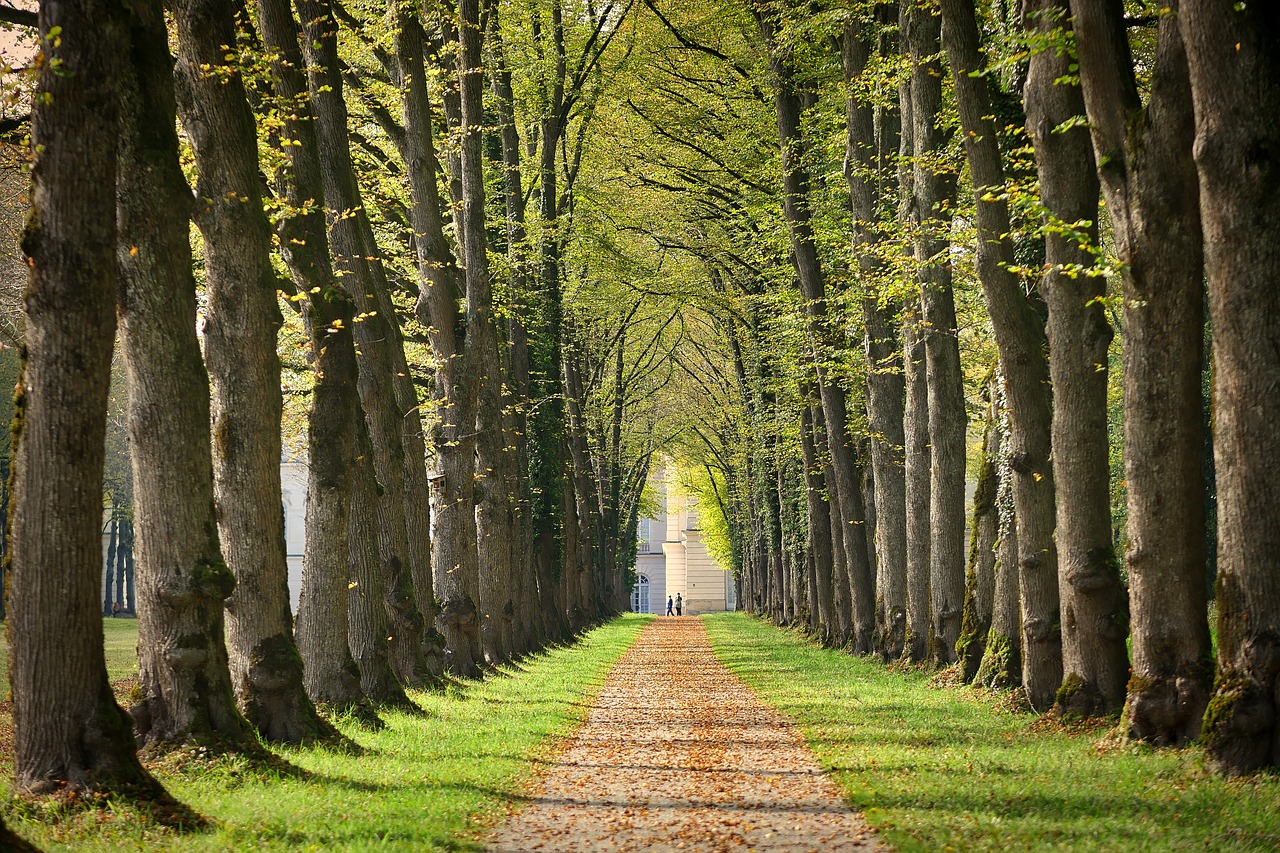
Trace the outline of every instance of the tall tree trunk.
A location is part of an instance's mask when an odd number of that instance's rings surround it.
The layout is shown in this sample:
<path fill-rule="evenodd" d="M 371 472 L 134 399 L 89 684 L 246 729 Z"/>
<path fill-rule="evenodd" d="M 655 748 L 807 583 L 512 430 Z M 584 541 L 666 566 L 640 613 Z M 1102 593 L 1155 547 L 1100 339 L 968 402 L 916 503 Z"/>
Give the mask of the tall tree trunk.
<path fill-rule="evenodd" d="M 770 46 L 770 65 L 775 77 L 774 99 L 783 172 L 784 211 L 791 237 L 792 259 L 805 303 L 808 326 L 807 333 L 818 369 L 818 382 L 834 476 L 827 481 L 839 510 L 850 597 L 851 631 L 849 639 L 853 653 L 864 654 L 872 651 L 875 621 L 875 597 L 874 578 L 868 558 L 865 512 L 859 483 L 861 475 L 849 429 L 845 391 L 827 371 L 823 362 L 830 347 L 825 284 L 811 225 L 808 197 L 809 177 L 804 161 L 805 146 L 800 124 L 800 100 L 795 90 L 792 70 L 777 48 L 775 26 L 768 12 L 757 12 L 757 20 L 766 43 Z"/>
<path fill-rule="evenodd" d="M 117 508 L 113 502 L 109 524 L 109 539 L 106 557 L 106 564 L 104 586 L 103 615 L 114 615 L 113 604 L 119 606 L 113 590 L 117 552 L 117 540 L 120 521 Z M 0 585 L 0 591 L 4 587 Z"/>
<path fill-rule="evenodd" d="M 496 323 L 492 309 L 485 227 L 484 161 L 482 143 L 484 115 L 483 106 L 484 81 L 479 0 L 458 0 L 460 50 L 458 59 L 461 105 L 461 175 L 463 202 L 460 221 L 470 331 L 467 340 L 468 359 L 477 363 L 477 385 L 498 382 L 498 388 L 482 392 L 485 402 L 500 405 L 501 396 Z M 448 575 L 450 581 L 439 591 L 447 609 L 450 602 L 466 601 L 474 610 L 480 599 L 479 564 L 473 569 L 464 563 L 461 570 Z M 474 637 L 472 642 L 478 644 L 479 624 L 467 624 L 455 619 L 449 624 L 461 636 Z M 494 547 L 491 565 L 485 567 L 500 572 L 509 572 L 502 549 Z M 486 422 L 499 436 L 501 432 L 501 414 L 486 407 Z M 484 464 L 501 464 L 493 455 L 502 451 L 486 440 Z M 501 596 L 505 586 L 500 576 L 490 585 L 490 592 Z M 467 420 L 467 427 L 474 430 L 477 422 L 474 418 Z"/>
<path fill-rule="evenodd" d="M 440 421 L 431 437 L 438 467 L 431 480 L 433 581 L 442 605 L 435 622 L 446 641 L 446 668 L 464 677 L 478 674 L 481 653 L 478 617 L 479 571 L 474 487 L 475 473 L 475 430 L 481 336 L 478 323 L 491 321 L 475 315 L 472 294 L 445 236 L 438 179 L 439 163 L 434 145 L 421 47 L 421 33 L 406 10 L 401 12 L 398 50 L 404 86 L 405 154 L 412 196 L 411 215 L 415 233 L 419 286 L 416 312 L 427 333 L 438 366 L 432 392 Z"/>
<path fill-rule="evenodd" d="M 941 19 L 932 9 L 921 5 L 910 10 L 907 34 L 912 70 L 913 215 L 915 260 L 918 266 L 923 340 L 927 377 L 930 478 L 930 589 L 932 636 L 931 658 L 943 665 L 955 662 L 955 645 L 960 633 L 964 591 L 964 482 L 966 419 L 950 261 L 948 232 L 956 190 L 956 174 L 944 151 L 948 135 L 940 124 L 943 68 L 939 59 Z"/>
<path fill-rule="evenodd" d="M 223 0 L 179 0 L 172 5 L 179 36 L 177 83 L 183 124 L 195 150 L 198 172 L 196 221 L 204 236 L 208 301 L 202 330 L 213 395 L 214 486 L 223 552 L 236 580 L 227 604 L 227 638 L 232 682 L 241 708 L 256 728 L 269 739 L 298 742 L 329 734 L 306 697 L 302 682 L 302 664 L 292 637 L 280 478 L 282 401 L 276 341 L 281 319 L 270 255 L 270 229 L 261 202 L 256 130 L 239 73 L 217 74 L 209 70 L 226 68 L 226 46 L 236 44 L 233 5 Z M 167 740 L 175 735 L 160 727 L 152 737 Z"/>
<path fill-rule="evenodd" d="M 119 563 L 117 573 L 117 600 L 121 602 L 122 609 L 126 612 L 136 615 L 137 605 L 137 598 L 135 590 L 135 564 L 133 544 L 134 540 L 134 522 L 126 519 L 123 530 L 123 555 L 118 555 Z"/>
<path fill-rule="evenodd" d="M 1071 76 L 1073 60 L 1066 52 L 1047 49 L 1032 53 L 1025 92 L 1028 132 L 1035 148 L 1043 204 L 1046 211 L 1046 271 L 1041 285 L 1049 310 L 1050 368 L 1054 398 L 1052 443 L 1056 489 L 1058 566 L 1064 677 L 1054 705 L 1062 716 L 1106 714 L 1122 707 L 1128 675 L 1127 602 L 1111 540 L 1107 420 L 1107 359 L 1112 333 L 1099 298 L 1104 294 L 1104 278 L 1090 273 L 1093 259 L 1081 239 L 1096 247 L 1099 187 L 1091 143 L 1085 127 L 1061 127 L 1085 111 L 1080 87 L 1060 81 Z M 1023 0 L 1027 30 L 1042 37 L 1068 25 L 1066 0 Z"/>
<path fill-rule="evenodd" d="M 354 327 L 359 362 L 359 391 L 369 429 L 378 483 L 378 528 L 393 667 L 401 681 L 410 686 L 425 686 L 434 680 L 423 646 L 424 624 L 416 599 L 408 546 L 408 531 L 405 510 L 405 452 L 402 423 L 405 415 L 396 397 L 394 378 L 399 360 L 392 355 L 392 348 L 401 345 L 394 314 L 386 310 L 385 290 L 387 286 L 373 240 L 350 153 L 345 100 L 336 43 L 337 27 L 329 0 L 300 0 L 295 4 L 304 29 L 303 48 L 309 71 L 309 89 L 323 171 L 323 188 L 330 227 L 331 247 L 339 268 L 353 279 L 351 294 L 362 319 Z"/>
<path fill-rule="evenodd" d="M 999 522 L 996 498 L 999 487 L 999 467 L 1001 436 L 998 385 L 998 374 L 994 372 L 987 383 L 987 410 L 983 446 L 973 504 L 962 632 L 957 645 L 957 655 L 962 667 L 962 678 L 966 683 L 974 680 L 984 654 L 991 623 L 995 580 L 994 575 Z"/>
<path fill-rule="evenodd" d="M 1280 75 L 1275 56 L 1280 24 L 1273 6 L 1181 0 L 1178 16 L 1187 54 L 1196 118 L 1195 158 L 1198 171 L 1214 359 L 1214 441 L 1218 503 L 1218 671 L 1205 722 L 1206 751 L 1217 770 L 1231 775 L 1280 764 L 1280 666 L 1280 575 L 1276 570 L 1276 554 L 1280 552 L 1280 528 L 1275 522 L 1280 493 L 1273 466 L 1280 408 L 1274 389 L 1280 379 L 1280 294 L 1274 282 L 1280 263 L 1280 197 L 1276 196 L 1277 166 L 1274 154 L 1280 147 Z"/>
<path fill-rule="evenodd" d="M 495 56 L 492 84 L 502 143 L 504 201 L 506 213 L 508 256 L 512 276 L 509 286 L 513 305 L 508 321 L 507 373 L 511 388 L 506 408 L 505 428 L 510 442 L 514 498 L 512 517 L 514 529 L 510 542 L 512 550 L 511 562 L 514 600 L 513 651 L 517 654 L 530 650 L 542 641 L 536 579 L 532 559 L 533 550 L 528 471 L 528 411 L 530 388 L 528 339 L 525 326 L 528 312 L 529 254 L 525 221 L 526 205 L 522 178 L 520 137 L 515 120 L 512 74 L 507 62 L 501 34 L 498 4 L 490 10 L 490 46 Z"/>
<path fill-rule="evenodd" d="M 1022 640 L 1019 592 L 1019 560 L 1018 521 L 1015 510 L 1014 478 L 1010 437 L 1012 432 L 1005 378 L 1000 376 L 996 387 L 1000 452 L 997 461 L 997 488 L 995 500 L 998 523 L 996 560 L 991 622 L 982 659 L 973 683 L 995 689 L 1014 688 L 1022 683 Z"/>
<path fill-rule="evenodd" d="M 386 609 L 378 534 L 376 480 L 372 459 L 373 451 L 364 419 L 358 413 L 355 422 L 355 455 L 351 475 L 348 526 L 344 532 L 348 535 L 348 571 L 347 616 L 348 646 L 357 670 L 360 689 L 370 701 L 382 705 L 412 706 L 392 668 L 387 639 L 389 618 Z"/>
<path fill-rule="evenodd" d="M 919 314 L 911 307 L 904 312 L 903 330 L 905 389 L 904 424 L 905 475 L 904 492 L 906 512 L 906 570 L 907 600 L 904 657 L 911 662 L 921 662 L 929 658 L 932 640 L 929 550 L 931 546 L 930 527 L 930 449 L 928 433 L 928 401 L 923 338 L 919 329 Z"/>
<path fill-rule="evenodd" d="M 30 794 L 51 793 L 63 787 L 86 789 L 138 786 L 147 795 L 164 796 L 163 788 L 138 763 L 129 717 L 118 708 L 107 680 L 99 604 L 102 564 L 101 527 L 104 448 L 117 282 L 116 174 L 121 92 L 129 52 L 129 32 L 122 5 L 110 3 L 43 3 L 38 14 L 45 61 L 40 67 L 31 133 L 34 160 L 30 218 L 21 241 L 30 270 L 25 292 L 25 346 L 15 406 L 7 619 L 14 726 L 13 756 L 16 787 Z"/>
<path fill-rule="evenodd" d="M 1200 225 L 1199 190 L 1192 149 L 1195 133 L 1191 86 L 1176 12 L 1162 15 L 1158 28 L 1156 58 L 1148 105 L 1140 102 L 1121 1 L 1073 5 L 1082 87 L 1101 178 L 1123 268 L 1124 295 L 1125 467 L 1128 508 L 1127 572 L 1130 586 L 1133 662 L 1124 720 L 1126 734 L 1160 744 L 1180 744 L 1198 738 L 1211 684 L 1209 635 L 1206 614 L 1206 573 L 1201 369 L 1203 328 L 1203 242 Z"/>
<path fill-rule="evenodd" d="M 126 78 L 121 134 L 117 214 L 121 282 L 120 315 L 124 358 L 129 384 L 129 415 L 139 561 L 142 565 L 144 601 L 139 613 L 139 658 L 142 701 L 134 712 L 148 745 L 216 744 L 224 738 L 230 748 L 252 742 L 244 720 L 235 708 L 224 637 L 223 604 L 236 582 L 219 549 L 209 431 L 209 382 L 195 332 L 196 300 L 188 228 L 191 194 L 179 165 L 172 68 L 160 3 L 137 5 L 132 22 L 132 72 Z"/>
<path fill-rule="evenodd" d="M 1053 536 L 1056 520 L 1053 470 L 1050 457 L 1052 408 L 1044 326 L 1015 273 L 1009 209 L 1004 193 L 1005 175 L 991 108 L 990 83 L 982 57 L 973 0 L 943 0 L 943 37 L 951 66 L 962 133 L 976 199 L 977 269 L 992 321 L 1005 385 L 1009 428 L 1007 441 L 1010 485 L 1016 522 L 1007 524 L 1018 545 L 1016 566 L 1021 600 L 1022 681 L 1032 706 L 1042 712 L 1050 707 L 1062 678 L 1056 545 Z M 1014 570 L 1014 562 L 1000 562 L 999 566 Z"/>
<path fill-rule="evenodd" d="M 906 524 L 903 413 L 905 387 L 902 371 L 902 353 L 893 324 L 896 309 L 891 300 L 882 305 L 878 294 L 873 293 L 863 300 L 864 347 L 867 364 L 866 408 L 871 441 L 870 455 L 874 486 L 875 546 L 878 572 L 877 595 L 877 649 L 886 661 L 902 657 L 906 630 Z M 868 98 L 855 93 L 871 57 L 872 26 L 860 21 L 849 25 L 844 33 L 842 57 L 846 86 L 846 113 L 847 135 L 845 170 L 851 196 L 854 225 L 854 249 L 859 255 L 859 270 L 869 281 L 881 267 L 875 251 L 883 236 L 877 225 L 885 205 L 895 203 L 888 191 L 900 136 L 896 113 L 882 106 L 877 110 Z M 897 18 L 896 4 L 881 4 L 876 17 L 882 21 L 890 13 Z"/>
<path fill-rule="evenodd" d="M 311 364 L 315 381 L 308 417 L 308 471 L 303 578 L 295 636 L 304 665 L 304 685 L 313 702 L 344 706 L 363 700 L 348 644 L 347 598 L 348 594 L 347 545 L 356 420 L 358 416 L 357 367 L 353 336 L 355 306 L 333 273 L 326 228 L 319 152 L 295 21 L 287 0 L 258 0 L 258 22 L 266 48 L 277 58 L 271 68 L 275 96 L 290 107 L 282 130 L 289 167 L 281 192 L 294 213 L 279 223 L 281 251 L 303 302 L 303 319 L 311 345 Z"/>

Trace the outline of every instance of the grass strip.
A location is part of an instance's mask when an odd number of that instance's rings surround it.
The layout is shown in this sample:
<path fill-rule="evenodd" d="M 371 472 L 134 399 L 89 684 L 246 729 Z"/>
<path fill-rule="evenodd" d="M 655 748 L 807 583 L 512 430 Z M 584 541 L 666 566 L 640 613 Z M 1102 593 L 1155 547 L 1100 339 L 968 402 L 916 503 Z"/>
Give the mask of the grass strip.
<path fill-rule="evenodd" d="M 1067 731 L 1034 715 L 1004 710 L 994 695 L 963 686 L 934 686 L 925 672 L 888 670 L 874 661 L 815 646 L 804 637 L 737 613 L 703 617 L 718 657 L 770 705 L 797 722 L 819 763 L 887 843 L 901 850 L 1280 850 L 1280 776 L 1266 775 L 1247 780 L 1224 780 L 1208 772 L 1200 749 L 1157 750 L 1141 745 L 1105 745 L 1103 729 Z"/>
<path fill-rule="evenodd" d="M 578 727 L 609 670 L 652 617 L 627 615 L 587 633 L 578 643 L 533 655 L 479 682 L 464 683 L 440 693 L 413 693 L 424 714 L 386 713 L 386 729 L 368 733 L 350 721 L 337 721 L 341 729 L 368 750 L 358 757 L 316 749 L 276 749 L 279 754 L 311 774 L 304 780 L 247 773 L 232 759 L 187 762 L 180 771 L 157 773 L 174 795 L 217 823 L 211 832 L 181 835 L 139 822 L 137 813 L 125 807 L 75 811 L 53 803 L 28 804 L 8 795 L 3 806 L 8 827 L 47 850 L 450 850 L 481 850 L 485 833 L 522 795 L 556 745 Z"/>

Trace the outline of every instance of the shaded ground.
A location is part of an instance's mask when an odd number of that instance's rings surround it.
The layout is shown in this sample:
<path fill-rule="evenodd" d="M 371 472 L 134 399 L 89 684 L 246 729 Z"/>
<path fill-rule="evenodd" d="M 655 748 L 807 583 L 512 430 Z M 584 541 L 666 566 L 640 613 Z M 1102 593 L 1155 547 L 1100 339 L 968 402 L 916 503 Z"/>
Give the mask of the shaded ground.
<path fill-rule="evenodd" d="M 547 770 L 540 787 L 523 810 L 498 827 L 489 842 L 494 853 L 522 851 L 757 851 L 761 853 L 883 850 L 830 781 L 822 775 L 794 725 L 767 707 L 714 656 L 701 620 L 687 617 L 654 619 L 611 672 L 582 729 Z"/>

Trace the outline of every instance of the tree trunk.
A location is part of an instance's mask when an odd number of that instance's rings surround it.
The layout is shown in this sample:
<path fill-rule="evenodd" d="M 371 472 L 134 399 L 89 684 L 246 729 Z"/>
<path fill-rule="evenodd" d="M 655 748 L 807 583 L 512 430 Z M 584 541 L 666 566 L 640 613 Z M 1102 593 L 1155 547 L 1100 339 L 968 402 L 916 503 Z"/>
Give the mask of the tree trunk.
<path fill-rule="evenodd" d="M 388 649 L 388 621 L 378 539 L 376 477 L 373 467 L 371 443 L 364 420 L 357 414 L 355 421 L 355 458 L 352 466 L 347 534 L 348 544 L 349 587 L 347 597 L 347 625 L 349 650 L 358 672 L 360 690 L 375 704 L 413 707 L 395 676 Z"/>
<path fill-rule="evenodd" d="M 863 299 L 864 347 L 867 364 L 866 410 L 871 440 L 870 456 L 875 500 L 867 505 L 875 511 L 874 539 L 877 562 L 877 649 L 885 660 L 896 660 L 903 655 L 906 629 L 906 520 L 903 413 L 905 387 L 902 372 L 902 355 L 893 324 L 897 308 L 891 300 L 882 305 L 878 294 Z M 859 271 L 869 279 L 882 267 L 875 253 L 883 235 L 876 225 L 886 205 L 895 203 L 887 191 L 901 135 L 895 111 L 882 107 L 877 110 L 869 98 L 855 93 L 871 56 L 872 27 L 857 21 L 845 30 L 842 55 L 846 87 L 846 115 L 847 133 L 845 170 L 851 196 L 854 225 L 854 251 L 859 254 Z M 876 18 L 897 14 L 896 4 L 882 4 Z"/>
<path fill-rule="evenodd" d="M 987 384 L 987 410 L 983 444 L 973 505 L 963 624 L 957 647 L 957 655 L 962 667 L 962 679 L 968 683 L 975 678 L 985 651 L 985 645 L 991 625 L 995 578 L 994 574 L 999 523 L 996 496 L 999 489 L 999 463 L 1001 447 L 998 377 L 994 372 Z"/>
<path fill-rule="evenodd" d="M 1028 133 L 1035 147 L 1042 202 L 1046 210 L 1046 270 L 1041 285 L 1049 310 L 1050 368 L 1054 398 L 1052 447 L 1056 488 L 1058 565 L 1064 677 L 1054 705 L 1062 716 L 1089 716 L 1117 711 L 1124 702 L 1128 673 L 1127 634 L 1127 603 L 1111 539 L 1107 420 L 1107 357 L 1112 333 L 1099 298 L 1106 288 L 1102 277 L 1090 274 L 1093 259 L 1081 240 L 1096 247 L 1099 187 L 1091 144 L 1085 127 L 1060 128 L 1085 111 L 1080 87 L 1058 82 L 1072 73 L 1072 59 L 1066 52 L 1050 49 L 1032 53 L 1025 91 Z M 1066 0 L 1024 0 L 1023 8 L 1029 33 L 1043 36 L 1066 24 Z"/>
<path fill-rule="evenodd" d="M 929 550 L 931 546 L 930 527 L 930 449 L 928 433 L 928 401 L 923 338 L 919 330 L 919 315 L 909 308 L 904 314 L 903 332 L 905 387 L 904 428 L 905 446 L 906 568 L 907 600 L 904 656 L 915 664 L 929 658 L 932 642 Z"/>
<path fill-rule="evenodd" d="M 419 283 L 416 312 L 427 333 L 438 366 L 432 391 L 440 421 L 431 437 L 438 467 L 431 480 L 433 581 L 442 605 L 435 622 L 446 641 L 445 663 L 450 672 L 465 676 L 478 675 L 481 654 L 478 616 L 479 572 L 474 486 L 475 474 L 475 430 L 481 336 L 478 324 L 490 319 L 477 317 L 471 307 L 473 297 L 444 234 L 437 174 L 440 168 L 433 141 L 419 33 L 408 15 L 401 13 L 401 36 L 397 45 L 404 81 L 405 159 L 408 166 Z M 459 311 L 465 300 L 466 312 Z"/>
<path fill-rule="evenodd" d="M 112 588 L 114 583 L 117 551 L 117 539 L 119 527 L 119 521 L 117 509 L 113 502 L 109 527 L 109 539 L 106 557 L 106 564 L 104 586 L 103 615 L 114 615 L 113 604 L 117 602 Z M 0 591 L 4 587 L 0 585 Z"/>
<path fill-rule="evenodd" d="M 1280 78 L 1275 59 L 1280 26 L 1274 7 L 1263 4 L 1227 4 L 1182 0 L 1178 17 L 1187 54 L 1196 118 L 1195 158 L 1198 171 L 1214 360 L 1214 440 L 1218 503 L 1218 671 L 1205 722 L 1206 751 L 1217 770 L 1234 775 L 1280 764 L 1280 666 L 1280 575 L 1276 570 L 1276 554 L 1280 552 L 1280 527 L 1274 522 L 1280 505 L 1280 485 L 1274 475 L 1274 452 L 1280 420 L 1280 402 L 1274 392 L 1280 377 L 1280 294 L 1274 282 L 1280 259 L 1280 200 L 1275 193 L 1277 166 L 1274 153 L 1280 146 Z"/>
<path fill-rule="evenodd" d="M 306 498 L 304 569 L 295 637 L 303 661 L 305 690 L 313 702 L 347 707 L 363 700 L 348 644 L 347 603 L 348 588 L 347 539 L 358 405 L 356 356 L 353 339 L 354 305 L 333 274 L 326 228 L 321 164 L 298 38 L 298 28 L 287 1 L 258 0 L 258 21 L 266 48 L 279 58 L 270 67 L 276 97 L 291 107 L 282 130 L 289 166 L 281 190 L 293 213 L 279 223 L 281 253 L 289 267 L 303 305 L 303 319 L 311 345 L 311 363 L 315 381 L 308 417 L 308 480 Z"/>
<path fill-rule="evenodd" d="M 1198 738 L 1211 684 L 1209 635 L 1206 614 L 1206 574 L 1201 366 L 1203 330 L 1203 240 L 1200 227 L 1199 190 L 1192 149 L 1195 131 L 1190 81 L 1176 13 L 1162 15 L 1158 28 L 1156 60 L 1148 105 L 1141 105 L 1120 2 L 1077 4 L 1075 20 L 1082 87 L 1101 178 L 1123 268 L 1125 319 L 1125 470 L 1128 506 L 1127 572 L 1130 586 L 1133 674 L 1129 681 L 1124 724 L 1127 735 L 1160 744 L 1181 744 Z"/>
<path fill-rule="evenodd" d="M 181 0 L 172 4 L 180 41 L 176 74 L 183 124 L 195 150 L 198 172 L 196 221 L 204 237 L 207 303 L 202 331 L 213 394 L 214 494 L 218 504 L 217 527 L 226 561 L 235 577 L 225 580 L 227 648 L 230 654 L 231 678 L 241 710 L 266 738 L 297 743 L 333 733 L 316 715 L 302 685 L 302 663 L 292 638 L 280 476 L 282 399 L 276 341 L 281 318 L 276 295 L 277 281 L 271 266 L 269 226 L 262 207 L 255 125 L 239 75 L 210 74 L 209 69 L 225 67 L 226 45 L 235 43 L 234 8 L 222 0 Z M 241 721 L 221 711 L 171 713 L 151 707 L 152 742 L 206 738 L 198 727 L 211 727 L 234 744 Z M 211 672 L 227 664 L 210 659 L 207 673 L 194 671 L 163 691 L 173 698 L 218 682 Z M 207 622 L 210 648 L 221 645 L 221 626 Z M 171 496 L 156 511 L 173 514 Z M 212 587 L 213 562 L 205 570 Z M 157 700 L 149 690 L 148 705 Z M 175 489 L 192 485 L 178 481 Z"/>
<path fill-rule="evenodd" d="M 819 391 L 821 397 L 833 475 L 827 482 L 839 511 L 844 557 L 850 596 L 850 637 L 852 652 L 863 655 L 872 651 L 875 621 L 875 582 L 867 556 L 867 531 L 859 482 L 861 476 L 848 426 L 845 391 L 827 371 L 823 361 L 830 346 L 824 277 L 811 227 L 808 198 L 809 178 L 804 161 L 805 147 L 800 124 L 800 102 L 794 87 L 792 71 L 777 49 L 774 25 L 766 12 L 756 13 L 761 32 L 770 48 L 770 65 L 775 77 L 774 98 L 783 175 L 784 211 L 791 237 L 792 258 L 805 302 L 808 325 L 807 333 L 817 366 Z"/>
<path fill-rule="evenodd" d="M 14 726 L 13 755 L 16 787 L 29 794 L 53 793 L 64 786 L 84 790 L 135 787 L 143 797 L 166 797 L 162 787 L 139 765 L 128 716 L 118 708 L 107 680 L 100 615 L 102 482 L 117 280 L 116 175 L 121 83 L 129 54 L 129 33 L 122 7 L 115 3 L 42 3 L 38 23 L 46 54 L 39 73 L 31 132 L 34 161 L 30 217 L 21 241 L 30 270 L 25 292 L 25 347 L 15 405 L 7 619 Z"/>
<path fill-rule="evenodd" d="M 1050 457 L 1052 409 L 1044 327 L 1015 273 L 1009 209 L 1004 195 L 1005 175 L 992 113 L 988 79 L 980 51 L 979 34 L 972 0 L 943 0 L 943 37 L 951 66 L 962 133 L 976 199 L 977 269 L 992 321 L 1005 385 L 1009 428 L 1007 441 L 1010 483 L 1017 528 L 1009 518 L 1007 526 L 1017 536 L 1007 541 L 1003 533 L 1001 554 L 1017 538 L 1017 579 L 1021 592 L 1021 638 L 1011 637 L 1012 646 L 1024 649 L 1022 679 L 1032 706 L 1042 712 L 1050 707 L 1062 678 L 1056 545 L 1054 541 L 1055 507 L 1053 471 Z M 999 565 L 1012 571 L 1016 564 L 1001 557 Z"/>
<path fill-rule="evenodd" d="M 386 310 L 386 281 L 375 247 L 350 153 L 345 101 L 336 44 L 337 27 L 329 0 L 300 0 L 295 4 L 303 26 L 303 52 L 308 65 L 310 98 L 314 114 L 332 248 L 337 267 L 353 279 L 351 292 L 361 319 L 355 326 L 355 339 L 359 362 L 359 392 L 368 424 L 378 485 L 378 527 L 393 669 L 404 684 L 421 687 L 434 682 L 431 668 L 423 649 L 424 622 L 416 601 L 408 544 L 408 531 L 405 513 L 405 455 L 402 412 L 393 385 L 398 362 L 391 349 L 401 344 L 394 314 Z"/>
<path fill-rule="evenodd" d="M 943 666 L 955 662 L 955 645 L 960 633 L 964 591 L 964 479 L 966 419 L 950 262 L 948 233 L 956 189 L 956 175 L 944 152 L 948 135 L 940 125 L 943 68 L 939 59 L 941 18 L 931 10 L 919 5 L 909 12 L 907 35 L 912 70 L 913 216 L 915 257 L 920 285 L 921 325 L 927 377 L 930 478 L 929 497 L 931 658 Z"/>
<path fill-rule="evenodd" d="M 995 689 L 1008 689 L 1022 684 L 1022 645 L 1019 591 L 1019 557 L 1018 522 L 1015 512 L 1014 480 L 1010 442 L 1011 426 L 1005 378 L 1000 376 L 996 387 L 1000 452 L 997 461 L 997 487 L 995 500 L 998 523 L 996 561 L 990 631 L 986 639 L 984 653 L 973 683 Z"/>
<path fill-rule="evenodd" d="M 479 0 L 458 0 L 460 44 L 458 59 L 461 106 L 461 176 L 463 203 L 460 220 L 468 311 L 468 360 L 476 362 L 478 386 L 496 382 L 499 387 L 483 392 L 486 402 L 500 405 L 501 391 L 496 339 L 496 322 L 493 316 L 485 228 L 484 160 L 482 147 L 484 82 Z M 485 583 L 500 599 L 506 591 L 502 574 L 510 572 L 501 548 L 494 548 L 488 569 L 499 573 L 492 583 L 479 579 L 480 566 L 461 565 L 461 569 L 449 575 L 449 582 L 439 591 L 446 606 L 463 599 L 474 609 L 480 601 L 480 584 Z M 455 618 L 451 624 L 460 637 L 465 636 L 478 645 L 479 624 L 463 623 Z M 483 461 L 486 467 L 500 462 L 494 456 L 502 451 L 486 440 Z M 501 435 L 501 415 L 489 409 L 485 423 Z M 473 431 L 477 423 L 474 416 L 465 423 Z M 460 653 L 454 662 L 462 663 Z"/>
<path fill-rule="evenodd" d="M 124 85 L 117 205 L 122 343 L 129 388 L 129 413 L 136 517 L 140 523 L 139 550 L 145 596 L 139 624 L 143 701 L 135 711 L 150 742 L 216 743 L 225 731 L 232 747 L 247 736 L 228 681 L 222 605 L 234 581 L 222 558 L 216 533 L 212 467 L 209 454 L 208 381 L 192 321 L 196 311 L 187 220 L 192 197 L 178 164 L 172 67 L 159 3 L 137 6 L 132 21 L 132 67 Z M 107 557 L 118 561 L 118 588 L 107 592 L 118 610 L 121 604 L 127 538 L 122 524 L 119 544 Z M 163 651 L 177 646 L 192 654 L 181 658 Z"/>
<path fill-rule="evenodd" d="M 117 573 L 117 598 L 125 612 L 136 615 L 137 605 L 137 598 L 135 590 L 135 564 L 133 544 L 134 540 L 134 524 L 132 520 L 125 520 L 123 531 L 123 556 L 118 556 L 119 563 Z"/>
<path fill-rule="evenodd" d="M 533 550 L 528 471 L 528 411 L 530 388 L 528 342 L 525 324 L 528 311 L 529 255 L 525 222 L 526 204 L 522 179 L 520 138 L 515 120 L 512 75 L 506 60 L 499 19 L 499 9 L 496 3 L 490 11 L 490 46 L 495 56 L 492 84 L 502 139 L 503 181 L 509 263 L 512 272 L 509 287 L 513 304 L 508 321 L 507 373 L 511 388 L 506 406 L 505 427 L 512 449 L 514 504 L 512 508 L 513 534 L 510 538 L 514 605 L 512 630 L 513 652 L 519 654 L 530 650 L 542 641 L 536 579 L 532 559 Z"/>

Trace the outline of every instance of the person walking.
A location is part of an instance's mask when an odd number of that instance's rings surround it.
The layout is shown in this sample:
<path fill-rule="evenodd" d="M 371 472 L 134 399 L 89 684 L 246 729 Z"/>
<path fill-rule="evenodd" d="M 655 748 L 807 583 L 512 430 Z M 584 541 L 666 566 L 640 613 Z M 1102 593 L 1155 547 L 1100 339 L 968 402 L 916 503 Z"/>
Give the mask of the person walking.
<path fill-rule="evenodd" d="M 676 616 L 682 616 L 682 597 L 681 593 L 677 593 L 675 599 L 675 612 Z"/>
<path fill-rule="evenodd" d="M 673 616 L 673 600 L 671 596 L 668 597 L 666 616 Z"/>

